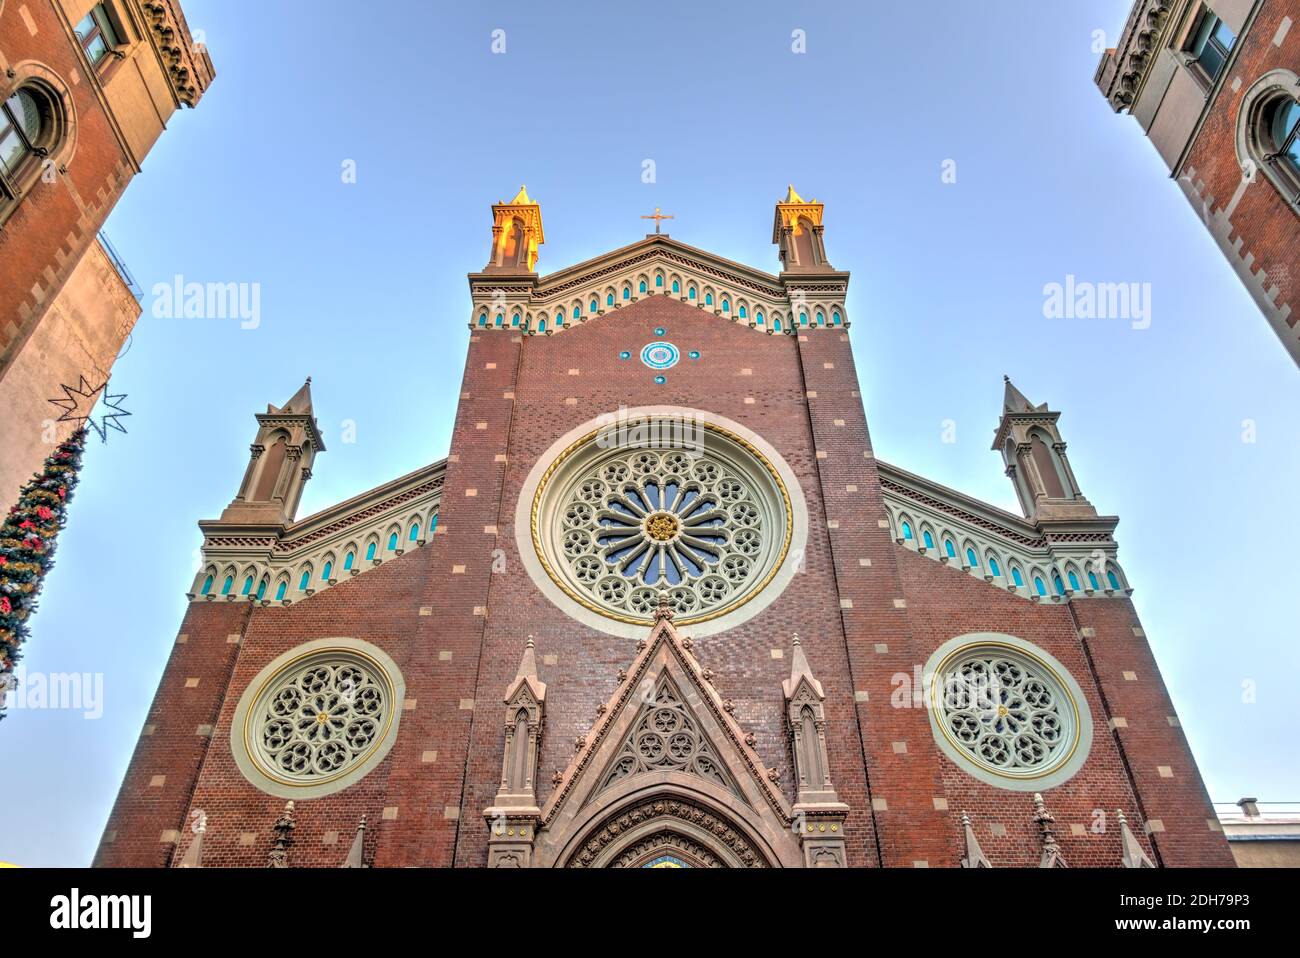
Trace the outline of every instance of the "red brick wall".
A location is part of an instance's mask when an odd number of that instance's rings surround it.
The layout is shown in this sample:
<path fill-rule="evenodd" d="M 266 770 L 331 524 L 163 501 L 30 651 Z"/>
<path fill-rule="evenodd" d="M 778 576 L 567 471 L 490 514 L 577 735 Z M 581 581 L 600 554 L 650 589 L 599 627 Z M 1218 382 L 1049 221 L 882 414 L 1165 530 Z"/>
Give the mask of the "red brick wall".
<path fill-rule="evenodd" d="M 213 736 L 200 728 L 215 726 L 241 646 L 230 638 L 242 635 L 249 615 L 249 604 L 220 602 L 191 604 L 186 614 L 112 812 L 94 862 L 97 867 L 162 866 L 170 863 L 175 846 L 162 840 L 164 831 L 181 829 L 201 766 Z M 155 776 L 166 776 L 161 785 L 152 785 Z M 190 679 L 199 680 L 194 687 L 186 687 Z M 188 843 L 188 836 L 182 838 L 182 850 Z"/>
<path fill-rule="evenodd" d="M 243 605 L 203 604 L 192 607 L 185 627 L 206 637 L 177 649 L 150 717 L 181 739 L 203 720 L 217 724 L 207 755 L 142 740 L 111 822 L 118 838 L 100 854 L 100 864 L 159 864 L 159 831 L 181 826 L 188 811 L 202 809 L 208 818 L 205 861 L 210 864 L 263 865 L 282 801 L 255 790 L 239 773 L 230 754 L 230 725 L 237 700 L 256 673 L 279 654 L 313 638 L 347 636 L 373 642 L 392 656 L 406 677 L 408 703 L 392 753 L 362 781 L 330 797 L 298 803 L 293 864 L 340 864 L 357 817 L 366 813 L 376 865 L 484 865 L 488 833 L 481 813 L 495 798 L 503 755 L 503 692 L 515 673 L 527 634 L 536 639 L 540 677 L 549 685 L 537 796 L 545 804 L 554 771 L 564 769 L 635 651 L 635 640 L 610 637 L 573 620 L 543 596 L 521 566 L 512 525 L 519 491 L 534 463 L 562 434 L 619 405 L 672 404 L 706 409 L 750 428 L 772 444 L 790 465 L 805 492 L 810 526 L 803 570 L 772 604 L 738 628 L 697 639 L 696 651 L 768 765 L 780 770 L 788 797 L 794 797 L 781 687 L 795 630 L 825 691 L 829 762 L 840 798 L 852 807 L 845 831 L 851 865 L 953 866 L 961 859 L 959 815 L 969 811 L 995 865 L 1034 865 L 1040 852 L 1030 795 L 986 786 L 955 767 L 935 746 L 925 709 L 893 707 L 896 674 L 911 676 L 943 641 L 970 631 L 1002 631 L 1036 643 L 1064 663 L 1084 689 L 1096 726 L 1091 754 L 1079 774 L 1046 796 L 1071 865 L 1119 865 L 1120 851 L 1113 810 L 1122 808 L 1141 837 L 1144 817 L 1164 821 L 1155 846 L 1168 864 L 1231 864 L 1225 841 L 1206 827 L 1208 804 L 1185 742 L 1163 717 L 1172 711 L 1145 641 L 1132 635 L 1133 609 L 1125 600 L 1088 600 L 1069 606 L 1032 604 L 892 543 L 846 332 L 815 329 L 796 337 L 766 335 L 658 295 L 554 336 L 525 338 L 507 331 L 475 331 L 471 339 L 436 535 L 428 545 L 290 607 L 253 610 L 239 646 L 224 644 Z M 676 343 L 684 357 L 661 386 L 636 356 L 643 344 L 662 338 Z M 200 667 L 233 670 L 228 695 L 204 682 L 199 697 L 182 685 Z M 1130 722 L 1117 741 L 1107 721 L 1117 713 Z M 147 782 L 166 770 L 168 786 L 155 797 Z M 1093 834 L 1094 809 L 1105 810 L 1106 832 Z M 1123 682 L 1123 670 L 1134 670 L 1143 681 Z M 1157 765 L 1171 765 L 1173 778 L 1158 777 Z M 181 649 L 208 656 L 197 665 Z"/>
<path fill-rule="evenodd" d="M 0 53 L 8 64 L 19 66 L 32 60 L 54 72 L 71 96 L 76 123 L 76 151 L 67 162 L 68 172 L 49 184 L 36 179 L 0 232 L 0 260 L 5 263 L 4 283 L 0 283 L 0 375 L 39 317 L 45 303 L 57 293 L 117 201 L 133 174 L 128 158 L 113 131 L 108 114 L 84 74 L 75 43 L 53 3 L 42 2 L 6 3 L 0 11 Z M 0 73 L 0 99 L 7 99 L 23 75 L 12 81 Z M 37 28 L 34 37 L 19 12 L 26 8 Z M 40 285 L 39 295 L 32 294 L 34 285 Z"/>
<path fill-rule="evenodd" d="M 1187 157 L 1186 164 L 1195 171 L 1193 179 L 1206 182 L 1203 195 L 1213 197 L 1213 210 L 1220 213 L 1229 203 L 1242 181 L 1242 172 L 1236 150 L 1238 121 L 1243 98 L 1257 79 L 1275 68 L 1300 69 L 1300 4 L 1294 0 L 1270 0 L 1264 4 L 1252 28 L 1239 40 L 1240 48 L 1226 83 L 1222 86 Z M 1286 320 L 1293 328 L 1300 319 L 1300 241 L 1300 220 L 1262 171 L 1243 195 L 1232 216 L 1234 230 L 1230 240 L 1242 239 L 1240 258 L 1254 254 L 1253 270 L 1266 269 L 1268 276 L 1267 286 L 1276 285 L 1280 291 L 1275 305 L 1291 304 L 1293 310 Z M 1280 49 L 1272 41 L 1284 16 L 1289 16 L 1294 22 Z M 1242 81 L 1238 90 L 1232 90 L 1235 77 Z"/>

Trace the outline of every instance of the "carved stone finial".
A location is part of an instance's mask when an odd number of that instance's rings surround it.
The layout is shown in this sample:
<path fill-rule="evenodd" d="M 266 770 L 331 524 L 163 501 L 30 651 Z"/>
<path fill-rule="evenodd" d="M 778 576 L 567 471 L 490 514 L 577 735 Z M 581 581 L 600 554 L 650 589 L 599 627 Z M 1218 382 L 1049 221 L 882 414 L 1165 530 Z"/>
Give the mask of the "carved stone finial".
<path fill-rule="evenodd" d="M 1040 868 L 1061 868 L 1068 867 L 1054 833 L 1053 826 L 1055 822 L 1054 816 L 1047 810 L 1041 793 L 1035 793 L 1033 798 L 1035 811 L 1034 820 L 1040 827 L 1040 839 L 1043 849 L 1039 865 Z"/>
<path fill-rule="evenodd" d="M 728 699 L 723 702 L 723 710 L 729 714 L 734 714 L 736 706 L 732 700 Z"/>
<path fill-rule="evenodd" d="M 563 773 L 557 768 L 552 778 L 552 784 L 557 787 L 563 782 Z"/>
<path fill-rule="evenodd" d="M 970 819 L 967 813 L 963 811 L 961 815 L 961 822 L 963 826 L 966 856 L 961 860 L 961 868 L 993 868 L 992 864 L 984 854 L 979 844 Z"/>
<path fill-rule="evenodd" d="M 618 681 L 620 684 L 627 680 L 628 674 L 625 668 L 619 668 L 618 673 Z"/>
<path fill-rule="evenodd" d="M 654 613 L 654 617 L 656 621 L 664 620 L 666 619 L 671 620 L 674 614 L 670 599 L 670 593 L 666 590 L 660 590 L 658 594 L 658 603 Z"/>
<path fill-rule="evenodd" d="M 581 752 L 586 746 L 586 741 L 584 737 L 579 737 L 575 739 L 575 752 Z"/>
<path fill-rule="evenodd" d="M 272 826 L 275 837 L 272 848 L 268 855 L 268 868 L 288 868 L 288 852 L 293 843 L 292 833 L 296 826 L 294 818 L 294 802 L 288 801 L 281 815 Z"/>
<path fill-rule="evenodd" d="M 1123 811 L 1116 809 L 1116 816 L 1121 831 L 1122 863 L 1125 868 L 1155 868 L 1154 864 L 1142 848 L 1128 823 Z"/>
<path fill-rule="evenodd" d="M 344 863 L 341 867 L 346 868 L 365 868 L 364 857 L 364 835 L 366 827 L 366 817 L 364 814 L 359 821 L 349 853 Z"/>

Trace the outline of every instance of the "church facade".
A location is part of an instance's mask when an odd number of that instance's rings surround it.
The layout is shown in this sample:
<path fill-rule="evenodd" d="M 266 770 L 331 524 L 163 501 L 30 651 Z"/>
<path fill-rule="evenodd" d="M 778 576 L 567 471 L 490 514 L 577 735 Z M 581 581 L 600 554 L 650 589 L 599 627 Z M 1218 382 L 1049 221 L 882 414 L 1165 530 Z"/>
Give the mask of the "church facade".
<path fill-rule="evenodd" d="M 221 518 L 202 522 L 204 565 L 95 860 L 101 866 L 803 867 L 1232 866 L 1232 857 L 1133 606 L 1113 535 L 1118 519 L 1097 513 L 1071 468 L 1057 413 L 1007 384 L 993 442 L 1023 507 L 1022 518 L 875 458 L 849 343 L 848 274 L 829 264 L 821 204 L 789 190 L 773 217 L 781 272 L 762 272 L 659 234 L 543 277 L 536 272 L 542 213 L 525 190 L 494 207 L 489 263 L 471 276 L 470 342 L 448 458 L 302 520 L 294 513 L 323 447 L 309 385 L 259 416 L 248 466 Z"/>

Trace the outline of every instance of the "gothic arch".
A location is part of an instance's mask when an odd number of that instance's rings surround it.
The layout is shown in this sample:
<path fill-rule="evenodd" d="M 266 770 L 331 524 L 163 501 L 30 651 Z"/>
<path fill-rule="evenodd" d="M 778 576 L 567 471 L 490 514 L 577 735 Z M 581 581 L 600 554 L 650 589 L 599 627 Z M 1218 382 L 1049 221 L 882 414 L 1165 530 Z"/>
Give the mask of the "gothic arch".
<path fill-rule="evenodd" d="M 563 830 L 555 833 L 541 850 L 538 864 L 544 867 L 628 867 L 656 854 L 661 849 L 669 855 L 674 841 L 691 846 L 698 862 L 706 867 L 799 867 L 803 858 L 792 833 L 763 821 L 723 787 L 677 771 L 629 779 L 602 794 L 599 802 L 588 805 Z"/>

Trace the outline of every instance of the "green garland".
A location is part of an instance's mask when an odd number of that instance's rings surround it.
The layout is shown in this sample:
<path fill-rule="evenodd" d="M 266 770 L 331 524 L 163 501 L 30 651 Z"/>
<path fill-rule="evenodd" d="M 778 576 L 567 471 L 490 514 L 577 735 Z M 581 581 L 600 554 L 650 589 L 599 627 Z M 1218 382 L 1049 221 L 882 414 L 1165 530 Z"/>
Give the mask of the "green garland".
<path fill-rule="evenodd" d="M 68 505 L 78 481 L 87 434 L 83 425 L 46 460 L 42 471 L 24 486 L 17 505 L 12 507 L 0 527 L 0 689 L 8 686 L 13 669 L 21 657 L 22 647 L 30 632 L 27 621 L 36 609 L 36 599 L 44 579 L 52 567 L 56 536 L 66 526 Z M 4 718 L 3 699 L 0 694 L 0 719 Z"/>

